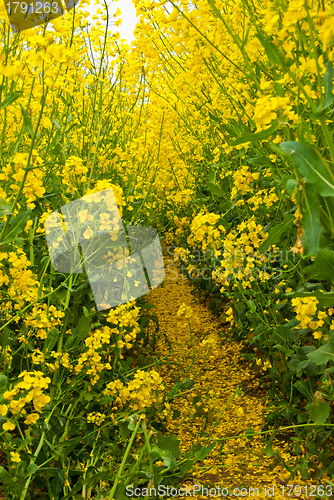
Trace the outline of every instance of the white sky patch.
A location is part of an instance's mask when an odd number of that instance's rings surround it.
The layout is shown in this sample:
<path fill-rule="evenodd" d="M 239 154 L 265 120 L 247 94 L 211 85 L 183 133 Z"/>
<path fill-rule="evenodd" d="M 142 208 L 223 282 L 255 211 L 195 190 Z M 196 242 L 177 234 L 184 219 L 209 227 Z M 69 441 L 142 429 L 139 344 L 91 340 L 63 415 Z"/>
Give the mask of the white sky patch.
<path fill-rule="evenodd" d="M 111 21 L 110 25 L 108 29 L 113 33 L 119 32 L 121 39 L 125 39 L 129 45 L 134 39 L 133 33 L 139 18 L 136 17 L 136 10 L 134 5 L 131 0 L 120 0 L 118 1 L 107 1 L 109 15 L 112 16 L 116 12 L 118 8 L 121 10 L 121 16 L 116 18 L 111 17 Z M 103 2 L 100 2 L 95 5 L 95 1 L 91 0 L 91 6 L 85 5 L 82 10 L 89 12 L 90 14 L 89 18 L 86 19 L 90 23 L 94 24 L 93 16 L 100 7 L 103 12 L 104 10 L 104 6 Z M 122 19 L 122 24 L 119 26 L 114 26 L 112 21 L 116 21 L 118 18 Z"/>

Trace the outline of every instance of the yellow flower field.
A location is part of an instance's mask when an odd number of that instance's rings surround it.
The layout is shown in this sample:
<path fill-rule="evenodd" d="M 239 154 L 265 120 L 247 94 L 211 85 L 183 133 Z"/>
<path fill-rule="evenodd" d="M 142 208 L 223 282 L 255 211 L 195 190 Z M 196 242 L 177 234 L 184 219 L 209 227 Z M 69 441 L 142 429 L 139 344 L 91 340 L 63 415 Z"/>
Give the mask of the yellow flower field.
<path fill-rule="evenodd" d="M 334 142 L 333 112 L 334 6 L 333 0 L 194 0 L 133 0 L 140 20 L 131 47 L 109 28 L 121 22 L 123 4 L 112 17 L 106 3 L 100 6 L 91 29 L 88 25 L 87 1 L 42 25 L 14 32 L 3 3 L 1 9 L 0 110 L 0 497 L 16 500 L 88 498 L 124 500 L 152 487 L 179 488 L 205 477 L 212 484 L 219 483 L 231 497 L 233 487 L 276 487 L 276 496 L 330 498 L 334 484 L 333 428 L 334 316 Z M 162 260 L 149 261 L 159 254 L 160 242 L 165 252 L 164 273 Z M 151 255 L 141 245 L 150 239 Z M 154 492 L 156 499 L 176 496 Z M 207 372 L 198 387 L 200 371 Z"/>

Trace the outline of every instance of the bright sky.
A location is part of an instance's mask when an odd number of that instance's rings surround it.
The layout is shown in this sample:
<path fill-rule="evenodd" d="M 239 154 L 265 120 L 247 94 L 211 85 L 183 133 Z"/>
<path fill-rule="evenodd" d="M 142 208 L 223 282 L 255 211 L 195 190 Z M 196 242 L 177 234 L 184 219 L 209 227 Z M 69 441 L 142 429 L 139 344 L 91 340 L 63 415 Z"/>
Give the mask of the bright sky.
<path fill-rule="evenodd" d="M 133 34 L 138 18 L 136 18 L 136 10 L 131 0 L 119 0 L 118 2 L 114 1 L 107 0 L 108 9 L 111 16 L 116 12 L 118 7 L 121 11 L 122 15 L 114 20 L 121 18 L 123 23 L 117 27 L 112 25 L 108 28 L 112 33 L 119 31 L 121 40 L 123 38 L 127 40 L 128 44 L 130 45 L 132 40 L 134 39 Z M 83 10 L 91 13 L 91 17 L 86 19 L 93 23 L 94 23 L 91 18 L 100 6 L 103 11 L 103 3 L 94 6 L 95 0 L 91 0 L 91 5 L 89 6 L 85 5 Z"/>

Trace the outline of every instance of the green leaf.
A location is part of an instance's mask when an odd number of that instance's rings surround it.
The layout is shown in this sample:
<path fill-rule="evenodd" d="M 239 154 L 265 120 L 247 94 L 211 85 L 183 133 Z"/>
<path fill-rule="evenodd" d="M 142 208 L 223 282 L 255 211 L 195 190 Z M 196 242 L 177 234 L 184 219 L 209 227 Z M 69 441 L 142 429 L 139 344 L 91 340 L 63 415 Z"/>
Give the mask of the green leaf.
<path fill-rule="evenodd" d="M 170 451 L 176 459 L 180 458 L 180 451 L 179 446 L 180 442 L 176 435 L 172 434 L 165 436 L 158 432 L 157 437 L 157 446 L 161 449 Z"/>
<path fill-rule="evenodd" d="M 334 281 L 334 251 L 327 248 L 319 250 L 312 266 L 304 267 L 304 273 L 320 281 L 323 280 L 329 280 Z"/>
<path fill-rule="evenodd" d="M 0 394 L 4 394 L 2 393 L 6 391 L 7 384 L 8 382 L 8 378 L 4 374 L 0 374 Z"/>
<path fill-rule="evenodd" d="M 10 94 L 7 95 L 2 103 L 1 102 L 0 109 L 3 109 L 7 107 L 18 99 L 22 94 L 23 93 L 19 91 L 15 91 Z"/>
<path fill-rule="evenodd" d="M 215 441 L 206 447 L 202 447 L 197 451 L 195 453 L 196 458 L 200 461 L 204 460 L 209 454 L 216 445 L 218 443 Z"/>
<path fill-rule="evenodd" d="M 273 121 L 271 125 L 268 129 L 258 132 L 254 134 L 248 134 L 241 137 L 229 144 L 232 145 L 232 146 L 242 144 L 247 142 L 256 143 L 267 139 L 276 131 L 278 127 L 278 123 L 277 121 Z"/>
<path fill-rule="evenodd" d="M 253 428 L 248 428 L 245 433 L 245 437 L 251 441 L 254 441 L 254 436 L 251 434 L 255 434 L 255 432 Z"/>
<path fill-rule="evenodd" d="M 264 156 L 259 156 L 248 159 L 247 160 L 247 161 L 249 164 L 262 166 L 270 166 L 272 163 L 269 158 L 268 158 Z"/>
<path fill-rule="evenodd" d="M 35 463 L 31 463 L 27 468 L 26 474 L 25 477 L 27 477 L 31 476 L 36 473 L 39 469 L 39 468 Z"/>
<path fill-rule="evenodd" d="M 0 467 L 0 475 L 1 481 L 5 484 L 6 484 L 10 485 L 15 486 L 15 485 L 8 472 L 1 466 Z"/>
<path fill-rule="evenodd" d="M 84 306 L 83 305 L 83 309 L 85 317 L 89 318 L 87 317 L 89 317 L 89 313 L 88 309 Z"/>
<path fill-rule="evenodd" d="M 294 179 L 288 179 L 287 183 L 286 184 L 286 189 L 289 194 L 292 195 L 297 184 L 297 181 Z"/>
<path fill-rule="evenodd" d="M 108 404 L 112 402 L 115 399 L 111 396 L 106 395 L 102 397 L 99 400 L 99 404 L 102 405 Z"/>
<path fill-rule="evenodd" d="M 210 171 L 208 175 L 208 176 L 210 183 L 215 185 L 216 177 L 216 173 L 214 169 L 213 170 L 213 165 L 210 166 Z"/>
<path fill-rule="evenodd" d="M 318 404 L 313 405 L 311 410 L 310 417 L 311 421 L 317 424 L 321 424 L 325 423 L 329 416 L 330 412 L 330 404 L 326 402 L 321 402 Z"/>
<path fill-rule="evenodd" d="M 287 214 L 284 218 L 283 222 L 271 228 L 269 231 L 267 239 L 261 243 L 258 250 L 260 254 L 268 250 L 271 245 L 278 243 L 281 237 L 287 230 L 292 228 L 294 218 L 294 214 Z"/>
<path fill-rule="evenodd" d="M 311 362 L 307 355 L 311 352 L 315 350 L 315 346 L 303 346 L 293 355 L 289 363 L 289 367 L 292 372 L 301 373 L 309 366 Z M 299 388 L 295 386 L 296 387 L 298 391 L 300 389 Z"/>
<path fill-rule="evenodd" d="M 301 457 L 299 464 L 297 465 L 297 469 L 300 473 L 303 480 L 309 479 L 308 478 L 308 474 L 309 464 L 308 460 L 304 457 L 302 459 Z"/>
<path fill-rule="evenodd" d="M 273 346 L 273 347 L 278 349 L 288 356 L 290 357 L 291 356 L 294 354 L 294 351 L 286 347 L 279 344 L 277 344 Z"/>
<path fill-rule="evenodd" d="M 284 56 L 280 52 L 278 48 L 274 43 L 269 40 L 265 40 L 263 36 L 259 35 L 256 35 L 257 37 L 260 41 L 265 50 L 268 59 L 271 64 L 276 64 L 280 66 L 284 69 L 286 69 L 286 64 Z"/>
<path fill-rule="evenodd" d="M 334 306 L 334 292 L 324 292 L 321 290 L 316 290 L 312 292 L 292 292 L 287 294 L 283 294 L 290 298 L 299 297 L 315 297 L 319 300 L 319 306 L 330 307 Z"/>
<path fill-rule="evenodd" d="M 123 439 L 127 439 L 127 438 L 131 433 L 131 431 L 128 426 L 129 424 L 129 423 L 128 419 L 122 419 L 122 420 L 118 422 L 118 427 L 120 431 L 121 436 Z"/>
<path fill-rule="evenodd" d="M 53 122 L 58 130 L 62 129 L 61 128 L 61 127 L 58 121 L 56 120 L 58 119 L 53 119 Z"/>
<path fill-rule="evenodd" d="M 4 401 L 3 400 L 3 393 L 6 391 L 8 380 L 7 376 L 3 375 L 5 374 L 0 374 L 0 402 Z"/>
<path fill-rule="evenodd" d="M 334 361 L 334 345 L 330 341 L 320 347 L 316 350 L 312 352 L 307 355 L 309 359 L 319 366 L 319 365 L 323 365 L 327 364 L 328 361 Z"/>
<path fill-rule="evenodd" d="M 305 180 L 313 185 L 317 193 L 325 197 L 328 196 L 334 196 L 334 175 L 330 167 L 321 156 L 317 150 L 308 146 L 303 145 L 297 141 L 290 141 L 279 144 L 284 153 L 292 155 L 292 159 L 301 174 L 304 176 Z"/>
<path fill-rule="evenodd" d="M 180 473 L 181 477 L 184 477 L 192 468 L 194 463 L 193 460 L 187 460 L 187 461 L 183 463 L 180 467 Z"/>
<path fill-rule="evenodd" d="M 325 100 L 324 107 L 327 108 L 332 104 L 333 98 L 333 69 L 333 65 L 331 61 L 328 61 L 326 65 L 326 71 L 324 75 L 325 96 Z"/>
<path fill-rule="evenodd" d="M 26 211 L 18 213 L 15 217 L 10 220 L 9 225 L 8 227 L 12 229 L 8 232 L 8 233 L 0 243 L 0 245 L 2 245 L 10 242 L 14 240 L 18 234 L 22 233 L 30 217 L 31 211 L 30 207 Z"/>
<path fill-rule="evenodd" d="M 11 208 L 10 206 L 3 203 L 3 200 L 0 200 L 0 217 L 2 217 L 9 214 L 11 210 Z"/>
<path fill-rule="evenodd" d="M 79 341 L 86 337 L 91 328 L 91 324 L 90 319 L 85 316 L 82 316 L 79 320 L 77 327 L 75 328 L 75 332 L 77 337 L 77 341 Z"/>
<path fill-rule="evenodd" d="M 156 308 L 157 310 L 157 306 L 155 304 L 151 303 L 146 303 L 142 305 L 141 304 L 140 309 L 149 309 Z"/>
<path fill-rule="evenodd" d="M 220 196 L 224 196 L 224 191 L 223 191 L 216 185 L 209 182 L 208 185 L 208 187 L 212 194 L 213 194 L 220 197 Z"/>
<path fill-rule="evenodd" d="M 301 380 L 299 380 L 292 385 L 302 394 L 309 400 L 307 401 L 312 401 L 313 397 L 313 395 L 310 391 L 309 385 L 305 382 Z"/>
<path fill-rule="evenodd" d="M 50 353 L 53 348 L 55 345 L 59 337 L 59 330 L 56 328 L 48 333 L 44 345 L 43 351 L 46 355 L 46 353 Z"/>
<path fill-rule="evenodd" d="M 251 312 L 251 313 L 255 313 L 256 311 L 256 305 L 253 300 L 247 300 L 247 304 Z"/>
<path fill-rule="evenodd" d="M 302 241 L 303 245 L 309 254 L 313 256 L 317 254 L 322 233 L 322 228 L 320 224 L 319 210 L 319 206 L 316 192 L 312 185 L 306 183 L 303 188 L 302 217 L 303 215 L 302 222 L 303 230 Z"/>
<path fill-rule="evenodd" d="M 20 103 L 19 103 L 23 117 L 23 125 L 25 130 L 30 136 L 31 139 L 33 135 L 33 128 L 31 120 L 27 112 L 22 106 Z"/>
<path fill-rule="evenodd" d="M 160 449 L 157 445 L 153 445 L 149 454 L 154 460 L 158 459 L 162 459 L 164 463 L 165 466 L 171 468 L 171 470 L 175 469 L 177 465 L 176 462 L 175 458 L 173 454 L 170 450 L 164 449 Z"/>
<path fill-rule="evenodd" d="M 271 436 L 266 446 L 264 452 L 265 450 L 266 455 L 270 457 L 274 456 L 275 453 L 272 446 L 273 446 L 273 440 L 276 434 L 276 432 L 274 432 Z"/>

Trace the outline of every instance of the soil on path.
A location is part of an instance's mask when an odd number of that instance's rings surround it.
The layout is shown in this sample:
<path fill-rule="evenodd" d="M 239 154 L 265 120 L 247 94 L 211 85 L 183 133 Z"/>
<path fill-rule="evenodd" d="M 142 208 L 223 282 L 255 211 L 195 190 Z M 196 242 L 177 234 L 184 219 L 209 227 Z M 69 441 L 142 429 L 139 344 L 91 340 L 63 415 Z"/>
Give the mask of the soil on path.
<path fill-rule="evenodd" d="M 265 389 L 261 387 L 265 374 L 259 374 L 241 355 L 241 345 L 234 341 L 222 340 L 222 329 L 218 320 L 205 305 L 201 304 L 191 293 L 192 287 L 189 281 L 179 273 L 175 263 L 165 255 L 164 259 L 166 276 L 163 284 L 146 295 L 147 301 L 155 304 L 162 335 L 156 347 L 156 355 L 160 358 L 167 356 L 171 366 L 158 369 L 167 386 L 173 386 L 175 382 L 190 379 L 196 382 L 185 395 L 174 398 L 164 412 L 168 416 L 168 430 L 180 439 L 180 449 L 184 452 L 198 441 L 207 446 L 215 439 L 229 438 L 221 448 L 222 440 L 214 447 L 206 459 L 197 464 L 191 480 L 183 482 L 184 486 L 197 485 L 196 491 L 192 490 L 192 498 L 227 498 L 227 489 L 223 495 L 218 495 L 218 486 L 229 489 L 228 497 L 243 496 L 258 498 L 309 498 L 309 489 L 304 490 L 307 494 L 295 494 L 298 489 L 289 494 L 288 484 L 307 486 L 316 481 L 303 481 L 297 477 L 290 479 L 290 474 L 275 456 L 269 458 L 264 451 L 266 443 L 261 436 L 256 436 L 251 440 L 243 437 L 248 428 L 259 432 L 264 424 L 268 397 Z M 279 450 L 282 458 L 292 465 L 296 459 L 291 453 L 294 444 L 285 436 L 279 440 L 274 438 L 273 449 Z M 176 409 L 180 413 L 177 419 L 170 416 Z"/>

